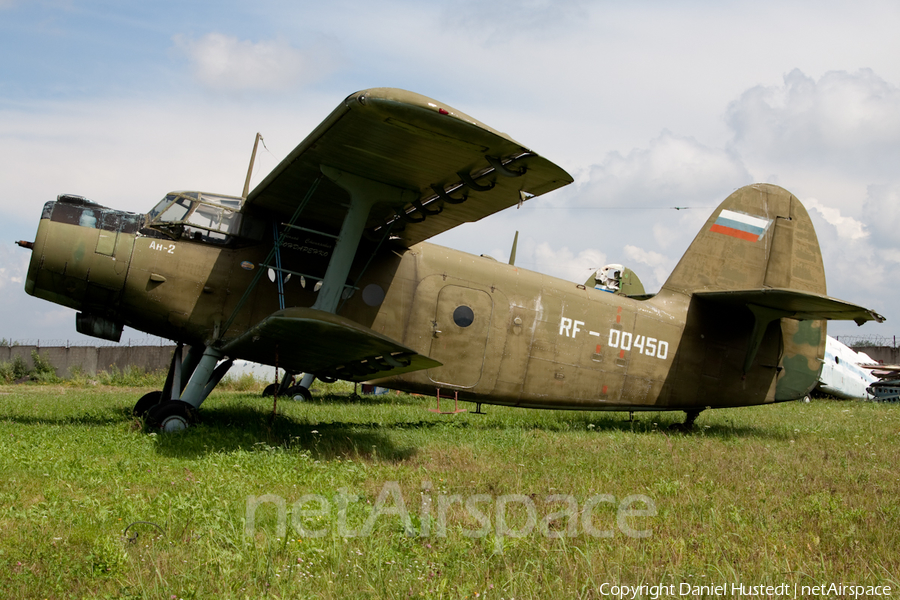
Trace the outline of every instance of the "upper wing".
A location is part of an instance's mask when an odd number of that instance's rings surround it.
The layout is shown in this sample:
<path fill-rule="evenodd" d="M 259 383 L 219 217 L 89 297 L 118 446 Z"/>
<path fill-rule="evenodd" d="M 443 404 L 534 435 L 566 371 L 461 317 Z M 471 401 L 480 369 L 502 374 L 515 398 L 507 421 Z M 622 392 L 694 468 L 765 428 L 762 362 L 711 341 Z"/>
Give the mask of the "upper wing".
<path fill-rule="evenodd" d="M 542 194 L 572 182 L 572 177 L 553 163 L 535 154 L 509 137 L 450 107 L 418 94 L 390 88 L 377 88 L 359 92 L 348 97 L 249 194 L 246 205 L 270 210 L 289 218 L 324 166 L 413 192 L 420 200 L 403 206 L 376 205 L 369 214 L 367 229 L 373 230 L 394 222 L 390 232 L 408 246 L 464 223 L 475 221 L 534 196 Z M 326 178 L 322 180 L 301 219 L 336 231 L 342 223 L 349 197 L 345 191 Z"/>
<path fill-rule="evenodd" d="M 314 373 L 318 376 L 353 381 L 365 381 L 438 366 L 442 363 L 421 355 L 390 338 L 380 334 L 351 320 L 331 313 L 309 308 L 290 308 L 274 313 L 222 348 L 224 354 L 265 364 L 276 365 L 289 371 Z"/>
<path fill-rule="evenodd" d="M 883 322 L 885 318 L 872 310 L 824 295 L 789 289 L 762 288 L 746 290 L 710 291 L 694 292 L 693 296 L 716 302 L 737 305 L 753 305 L 784 312 L 785 317 L 801 320 L 819 319 L 836 320 L 852 320 L 859 324 L 872 320 Z"/>

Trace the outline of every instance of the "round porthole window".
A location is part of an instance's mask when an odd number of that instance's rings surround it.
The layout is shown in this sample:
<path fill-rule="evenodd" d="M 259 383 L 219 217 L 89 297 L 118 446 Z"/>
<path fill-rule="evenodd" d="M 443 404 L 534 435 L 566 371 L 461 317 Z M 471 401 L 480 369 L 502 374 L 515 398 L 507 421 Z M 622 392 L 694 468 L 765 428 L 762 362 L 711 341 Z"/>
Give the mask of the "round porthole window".
<path fill-rule="evenodd" d="M 362 296 L 364 303 L 372 307 L 379 306 L 384 301 L 385 295 L 383 288 L 376 284 L 369 284 L 363 289 Z"/>
<path fill-rule="evenodd" d="M 453 319 L 455 324 L 460 327 L 463 328 L 470 326 L 474 320 L 474 312 L 469 306 L 461 305 L 454 310 L 453 315 Z"/>

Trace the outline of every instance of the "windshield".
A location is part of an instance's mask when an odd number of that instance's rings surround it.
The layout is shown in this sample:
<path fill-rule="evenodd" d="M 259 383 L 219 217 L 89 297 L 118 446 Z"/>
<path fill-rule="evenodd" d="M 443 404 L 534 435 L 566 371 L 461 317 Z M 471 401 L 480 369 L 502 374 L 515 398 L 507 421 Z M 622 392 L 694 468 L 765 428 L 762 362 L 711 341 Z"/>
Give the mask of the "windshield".
<path fill-rule="evenodd" d="M 177 199 L 177 196 L 169 194 L 162 200 L 148 213 L 148 217 L 153 220 L 160 214 L 173 202 Z"/>
<path fill-rule="evenodd" d="M 192 206 L 192 202 L 185 198 L 178 198 L 162 211 L 162 213 L 158 219 L 159 222 L 176 223 L 182 221 L 191 208 Z"/>

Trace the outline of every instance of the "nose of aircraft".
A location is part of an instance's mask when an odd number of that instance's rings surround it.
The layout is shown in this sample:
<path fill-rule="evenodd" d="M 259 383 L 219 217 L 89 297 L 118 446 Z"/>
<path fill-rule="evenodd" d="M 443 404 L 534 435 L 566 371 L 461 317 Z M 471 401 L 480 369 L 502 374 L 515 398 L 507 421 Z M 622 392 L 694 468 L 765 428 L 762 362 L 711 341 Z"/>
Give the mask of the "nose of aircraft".
<path fill-rule="evenodd" d="M 133 248 L 135 235 L 140 225 L 141 215 L 109 209 L 77 196 L 61 196 L 54 202 L 48 202 L 44 207 L 34 242 L 19 241 L 18 245 L 32 249 L 32 254 L 25 286 L 27 293 L 83 312 L 81 323 L 88 317 L 104 322 L 104 327 L 98 329 L 102 334 L 91 331 L 78 331 L 107 339 L 117 339 L 116 331 L 122 332 L 116 312 L 120 294 L 125 282 Z"/>

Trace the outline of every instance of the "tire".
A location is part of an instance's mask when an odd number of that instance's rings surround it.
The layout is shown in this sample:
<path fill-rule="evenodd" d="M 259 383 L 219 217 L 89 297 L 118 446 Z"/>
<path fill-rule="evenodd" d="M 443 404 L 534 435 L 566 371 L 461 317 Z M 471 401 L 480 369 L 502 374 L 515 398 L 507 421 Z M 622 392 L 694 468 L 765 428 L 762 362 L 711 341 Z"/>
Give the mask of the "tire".
<path fill-rule="evenodd" d="M 159 404 L 162 399 L 162 391 L 154 391 L 146 394 L 138 400 L 133 409 L 133 415 L 136 417 L 145 417 L 150 409 Z"/>
<path fill-rule="evenodd" d="M 158 429 L 169 433 L 181 431 L 198 422 L 199 422 L 197 411 L 193 406 L 185 402 L 178 400 L 169 400 L 156 405 L 149 410 L 147 414 L 147 424 L 150 429 Z"/>
<path fill-rule="evenodd" d="M 290 398 L 296 401 L 308 401 L 313 400 L 310 391 L 306 388 L 299 385 L 289 387 L 285 395 Z"/>
<path fill-rule="evenodd" d="M 270 383 L 272 384 L 267 385 L 262 392 L 262 397 L 270 397 L 274 396 L 277 390 L 278 390 L 279 384 L 275 383 Z"/>

